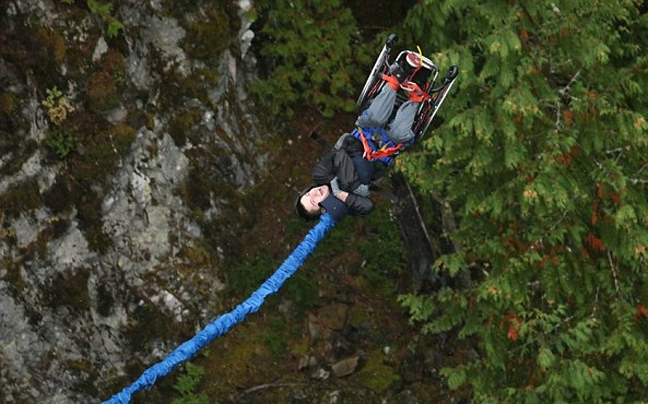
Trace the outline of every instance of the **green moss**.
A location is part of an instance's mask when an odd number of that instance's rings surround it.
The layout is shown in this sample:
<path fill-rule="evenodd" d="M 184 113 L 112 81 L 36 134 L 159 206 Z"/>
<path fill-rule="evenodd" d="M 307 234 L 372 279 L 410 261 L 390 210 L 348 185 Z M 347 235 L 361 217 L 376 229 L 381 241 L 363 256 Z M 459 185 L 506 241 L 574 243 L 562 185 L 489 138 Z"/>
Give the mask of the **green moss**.
<path fill-rule="evenodd" d="M 12 287 L 15 293 L 19 294 L 23 291 L 26 286 L 25 280 L 22 276 L 21 269 L 22 265 L 19 263 L 12 260 L 10 256 L 2 257 L 2 265 L 7 271 L 7 273 L 3 279 L 5 281 Z M 3 239 L 4 242 L 4 236 Z"/>
<path fill-rule="evenodd" d="M 302 270 L 301 270 L 291 277 L 291 279 L 285 283 L 282 293 L 294 303 L 294 308 L 299 315 L 316 306 L 319 301 L 319 289 L 317 281 L 313 273 L 307 268 Z"/>
<path fill-rule="evenodd" d="M 39 55 L 45 59 L 52 59 L 57 64 L 62 63 L 66 57 L 66 43 L 63 34 L 55 30 L 43 27 L 39 27 L 36 31 L 36 35 L 42 46 Z"/>
<path fill-rule="evenodd" d="M 212 104 L 208 93 L 208 89 L 214 87 L 218 82 L 218 75 L 215 70 L 203 69 L 197 71 L 186 77 L 171 72 L 167 74 L 167 80 L 160 86 L 160 96 L 161 102 L 171 105 L 177 105 L 181 104 L 180 100 L 190 100 L 193 104 L 197 100 L 201 105 L 216 109 L 219 107 Z M 196 108 L 185 110 L 178 110 L 171 124 L 170 133 L 178 145 L 183 146 L 188 140 L 196 144 L 202 141 L 200 133 L 194 129 L 201 121 L 204 111 L 201 109 Z"/>
<path fill-rule="evenodd" d="M 18 96 L 14 93 L 9 91 L 4 91 L 0 96 L 0 115 L 4 115 L 9 116 L 13 115 L 17 108 L 19 104 Z"/>
<path fill-rule="evenodd" d="M 262 340 L 266 346 L 271 356 L 277 358 L 283 357 L 287 351 L 289 335 L 288 330 L 288 325 L 282 316 L 273 316 L 267 329 L 263 332 L 263 336 Z"/>
<path fill-rule="evenodd" d="M 0 175 L 11 175 L 21 170 L 23 165 L 33 154 L 38 148 L 38 144 L 33 140 L 25 140 L 21 137 L 19 132 L 10 128 L 11 132 L 8 133 L 0 130 L 0 153 L 6 159 L 0 171 Z"/>
<path fill-rule="evenodd" d="M 230 21 L 229 17 L 222 8 L 209 9 L 207 20 L 194 22 L 187 28 L 187 34 L 185 42 L 188 48 L 188 53 L 192 58 L 203 59 L 216 59 L 220 57 L 223 50 L 227 49 L 231 44 L 230 25 Z"/>
<path fill-rule="evenodd" d="M 120 98 L 117 89 L 116 79 L 108 71 L 99 71 L 89 76 L 85 85 L 87 100 L 90 108 L 96 112 L 104 112 L 115 108 L 120 105 Z"/>
<path fill-rule="evenodd" d="M 68 178 L 59 177 L 55 183 L 48 190 L 43 193 L 43 201 L 46 207 L 50 209 L 55 214 L 68 213 L 72 212 L 73 202 L 71 198 L 71 186 Z"/>
<path fill-rule="evenodd" d="M 395 382 L 399 380 L 398 373 L 384 362 L 384 355 L 380 349 L 378 349 L 369 353 L 366 364 L 356 376 L 361 384 L 375 391 L 380 392 L 384 391 L 388 388 Z"/>
<path fill-rule="evenodd" d="M 150 342 L 157 339 L 166 340 L 170 340 L 174 334 L 174 329 L 170 325 L 174 324 L 174 320 L 164 313 L 156 309 L 148 299 L 144 299 L 141 304 L 135 310 L 131 317 L 131 322 L 126 333 L 126 340 L 130 342 L 132 351 L 140 352 L 147 348 Z"/>
<path fill-rule="evenodd" d="M 90 249 L 97 252 L 104 253 L 109 249 L 112 244 L 110 237 L 103 232 L 103 224 L 101 216 L 101 209 L 100 202 L 97 195 L 91 193 L 88 197 L 83 199 L 77 203 L 79 227 L 84 234 L 88 243 Z"/>
<path fill-rule="evenodd" d="M 182 147 L 186 145 L 188 139 L 194 131 L 193 128 L 201 121 L 202 113 L 197 110 L 187 110 L 175 116 L 170 126 L 169 131 L 170 134 L 177 146 Z"/>
<path fill-rule="evenodd" d="M 92 374 L 97 371 L 95 367 L 90 360 L 82 359 L 79 360 L 71 360 L 66 362 L 65 366 L 69 369 L 77 370 L 88 374 Z"/>
<path fill-rule="evenodd" d="M 47 299 L 50 306 L 56 308 L 65 306 L 76 312 L 84 311 L 88 311 L 90 307 L 90 298 L 88 292 L 87 284 L 90 273 L 89 269 L 85 268 L 81 268 L 72 273 L 59 273 L 51 280 L 51 285 L 48 289 Z"/>
<path fill-rule="evenodd" d="M 114 79 L 117 84 L 123 84 L 127 78 L 125 67 L 126 65 L 124 56 L 120 53 L 113 50 L 109 50 L 102 58 L 101 62 L 102 71 L 106 72 Z"/>
<path fill-rule="evenodd" d="M 352 326 L 357 328 L 362 327 L 366 323 L 372 321 L 372 313 L 366 309 L 355 306 L 351 306 L 348 316 L 348 323 Z"/>
<path fill-rule="evenodd" d="M 242 261 L 237 265 L 228 266 L 227 274 L 228 276 L 227 283 L 227 294 L 233 296 L 248 296 L 255 290 L 271 275 L 278 265 L 278 260 L 266 252 L 261 251 L 248 259 Z"/>
<path fill-rule="evenodd" d="M 254 385 L 256 383 L 264 383 L 264 379 L 259 379 L 259 372 L 254 363 L 266 363 L 268 353 L 266 345 L 261 343 L 265 326 L 257 324 L 253 319 L 248 318 L 246 322 L 231 331 L 219 341 L 218 348 L 204 360 L 205 371 L 208 376 L 205 385 L 205 391 L 211 398 L 220 398 L 225 397 L 244 386 Z M 276 376 L 263 376 L 271 379 Z M 272 369 L 266 369 L 272 374 Z M 276 377 L 281 376 L 277 373 Z"/>
<path fill-rule="evenodd" d="M 70 191 L 70 199 L 77 208 L 80 227 L 86 236 L 92 250 L 97 251 L 105 251 L 111 245 L 110 240 L 103 231 L 103 225 L 101 217 L 101 201 L 103 197 L 102 191 L 98 191 L 118 168 L 121 158 L 127 155 L 136 133 L 134 129 L 127 125 L 115 125 L 107 128 L 99 132 L 92 138 L 84 142 L 84 154 L 75 157 L 70 163 L 69 169 L 72 179 L 66 185 Z M 56 204 L 63 209 L 66 205 L 65 201 L 61 200 Z M 60 189 L 57 193 L 64 192 Z"/>
<path fill-rule="evenodd" d="M 0 175 L 9 175 L 21 169 L 22 164 L 31 154 L 24 155 L 20 149 L 24 147 L 24 140 L 15 127 L 15 123 L 12 117 L 5 115 L 0 110 L 0 154 L 5 159 L 0 170 Z"/>
<path fill-rule="evenodd" d="M 305 338 L 300 340 L 292 341 L 291 348 L 290 352 L 293 357 L 300 357 L 307 354 L 308 353 L 310 349 L 309 340 Z"/>
<path fill-rule="evenodd" d="M 218 83 L 218 76 L 217 72 L 206 69 L 200 69 L 202 70 L 197 70 L 191 75 L 187 77 L 175 77 L 173 85 L 170 89 L 170 96 L 177 98 L 179 94 L 190 99 L 197 99 L 205 105 L 209 105 L 210 101 L 208 96 L 207 89 L 214 86 Z"/>
<path fill-rule="evenodd" d="M 7 217 L 14 218 L 18 217 L 22 213 L 29 212 L 41 206 L 43 201 L 42 200 L 37 182 L 34 180 L 27 180 L 27 181 L 13 185 L 0 196 L 0 206 L 3 212 Z"/>
<path fill-rule="evenodd" d="M 128 154 L 130 147 L 136 136 L 135 129 L 127 125 L 116 125 L 101 131 L 92 138 L 85 142 L 85 152 L 81 158 L 75 162 L 73 174 L 77 180 L 81 180 L 85 186 L 99 185 L 103 184 L 108 177 L 115 172 L 119 165 L 120 159 Z"/>
<path fill-rule="evenodd" d="M 123 124 L 119 124 L 121 125 L 116 125 L 110 128 L 108 132 L 111 138 L 116 151 L 121 157 L 126 156 L 130 152 L 130 148 L 132 144 L 136 138 L 136 131 L 133 127 Z"/>
<path fill-rule="evenodd" d="M 21 66 L 30 74 L 34 75 L 41 89 L 50 88 L 56 85 L 63 89 L 64 79 L 59 73 L 61 69 L 61 64 L 67 61 L 67 52 L 65 39 L 62 33 L 54 29 L 41 26 L 31 27 L 23 26 L 23 30 L 15 33 L 16 38 L 21 38 L 16 42 L 21 42 L 21 49 L 17 52 L 21 62 Z"/>
<path fill-rule="evenodd" d="M 53 216 L 48 219 L 47 224 L 41 233 L 39 237 L 40 238 L 46 239 L 46 242 L 59 238 L 66 234 L 71 224 L 71 222 L 67 219 L 56 216 Z"/>
<path fill-rule="evenodd" d="M 111 312 L 115 302 L 113 297 L 111 291 L 105 284 L 102 283 L 97 286 L 96 309 L 98 314 L 104 317 L 109 316 Z"/>

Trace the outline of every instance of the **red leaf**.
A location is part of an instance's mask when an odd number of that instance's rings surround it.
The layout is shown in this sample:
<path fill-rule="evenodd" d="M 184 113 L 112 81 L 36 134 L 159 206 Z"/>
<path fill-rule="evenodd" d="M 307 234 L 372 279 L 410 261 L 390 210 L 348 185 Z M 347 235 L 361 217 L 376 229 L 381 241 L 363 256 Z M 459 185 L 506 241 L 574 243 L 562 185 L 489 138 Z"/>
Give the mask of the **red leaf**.
<path fill-rule="evenodd" d="M 593 234 L 589 233 L 587 237 L 587 242 L 592 248 L 593 249 L 598 251 L 602 251 L 606 248 L 602 239 L 598 238 Z"/>
<path fill-rule="evenodd" d="M 644 306 L 640 304 L 641 305 L 638 305 L 635 313 L 633 316 L 633 322 L 637 323 L 640 319 L 642 317 L 648 319 L 648 312 Z"/>
<path fill-rule="evenodd" d="M 600 182 L 597 185 L 597 196 L 602 199 L 605 194 L 605 184 Z"/>
<path fill-rule="evenodd" d="M 512 341 L 517 341 L 518 337 L 518 333 L 513 323 L 512 322 L 509 326 L 509 328 L 507 334 L 507 338 Z"/>
<path fill-rule="evenodd" d="M 569 125 L 571 126 L 573 123 L 573 115 L 571 111 L 566 109 L 562 112 L 563 117 L 568 124 Z"/>
<path fill-rule="evenodd" d="M 610 195 L 610 197 L 612 200 L 616 205 L 620 205 L 622 200 L 621 201 L 621 197 L 618 193 L 614 192 L 611 192 Z"/>

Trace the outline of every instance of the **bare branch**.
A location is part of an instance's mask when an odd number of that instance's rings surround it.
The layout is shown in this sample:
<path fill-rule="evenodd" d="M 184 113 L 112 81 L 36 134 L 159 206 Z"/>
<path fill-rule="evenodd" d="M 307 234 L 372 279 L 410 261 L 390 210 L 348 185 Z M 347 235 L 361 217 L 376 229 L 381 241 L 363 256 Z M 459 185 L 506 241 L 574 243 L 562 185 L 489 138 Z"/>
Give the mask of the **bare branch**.
<path fill-rule="evenodd" d="M 428 232 L 420 212 L 419 206 L 408 181 L 406 179 L 405 183 L 407 187 L 410 197 L 413 202 L 417 216 L 419 220 L 420 225 L 425 235 L 428 244 L 431 244 L 431 239 Z"/>
<path fill-rule="evenodd" d="M 563 126 L 561 120 L 562 109 L 561 106 L 562 100 L 564 97 L 568 97 L 573 98 L 568 93 L 570 88 L 577 80 L 581 73 L 581 69 L 579 69 L 570 80 L 563 88 L 558 90 L 560 97 L 555 106 L 556 110 L 556 116 L 555 131 L 558 132 L 562 129 Z"/>
<path fill-rule="evenodd" d="M 261 390 L 273 388 L 294 387 L 304 385 L 304 383 L 295 383 L 278 382 L 274 383 L 270 383 L 258 385 L 250 388 L 240 393 L 236 396 L 235 401 L 237 402 L 244 396 L 255 392 Z"/>
<path fill-rule="evenodd" d="M 618 295 L 620 291 L 619 284 L 616 271 L 616 267 L 613 261 L 613 259 L 609 250 L 608 249 L 607 255 L 610 265 L 610 266 L 614 281 L 616 294 Z"/>

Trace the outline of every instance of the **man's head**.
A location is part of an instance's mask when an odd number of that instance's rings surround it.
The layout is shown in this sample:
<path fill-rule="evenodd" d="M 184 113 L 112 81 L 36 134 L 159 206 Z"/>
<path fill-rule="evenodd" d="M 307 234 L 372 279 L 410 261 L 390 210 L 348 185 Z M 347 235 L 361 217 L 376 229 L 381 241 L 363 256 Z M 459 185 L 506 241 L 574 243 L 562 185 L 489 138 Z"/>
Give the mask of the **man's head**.
<path fill-rule="evenodd" d="M 295 204 L 295 209 L 298 215 L 307 220 L 313 220 L 318 218 L 324 209 L 319 204 L 327 198 L 332 193 L 328 185 L 314 185 L 301 192 L 297 198 Z"/>

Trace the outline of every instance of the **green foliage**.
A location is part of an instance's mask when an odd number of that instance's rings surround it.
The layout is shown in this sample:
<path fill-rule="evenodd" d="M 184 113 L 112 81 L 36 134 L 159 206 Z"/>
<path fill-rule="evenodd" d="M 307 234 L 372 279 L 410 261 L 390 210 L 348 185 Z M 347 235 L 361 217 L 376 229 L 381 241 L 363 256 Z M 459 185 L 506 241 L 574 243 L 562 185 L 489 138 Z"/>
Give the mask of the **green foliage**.
<path fill-rule="evenodd" d="M 276 269 L 278 261 L 269 254 L 264 252 L 260 252 L 250 258 L 233 267 L 232 275 L 228 280 L 227 284 L 231 294 L 241 297 L 244 296 L 246 297 L 259 287 L 272 273 Z"/>
<path fill-rule="evenodd" d="M 110 38 L 115 38 L 124 27 L 122 23 L 113 16 L 111 14 L 113 10 L 113 5 L 110 3 L 106 3 L 96 0 L 86 0 L 86 3 L 91 13 L 98 15 L 102 17 L 107 21 L 108 25 L 107 29 L 107 33 Z M 75 3 L 75 0 L 59 0 L 64 4 L 71 5 Z"/>
<path fill-rule="evenodd" d="M 112 11 L 113 7 L 111 3 L 103 3 L 97 0 L 87 0 L 88 7 L 93 14 L 104 16 L 110 15 Z"/>
<path fill-rule="evenodd" d="M 357 36 L 356 23 L 349 9 L 342 6 L 341 0 L 323 2 L 311 0 L 281 0 L 262 3 L 259 7 L 262 11 L 264 24 L 260 34 L 262 40 L 260 52 L 264 60 L 262 63 L 268 71 L 268 77 L 253 86 L 252 90 L 269 109 L 274 114 L 282 113 L 292 116 L 297 105 L 304 103 L 317 106 L 325 116 L 331 116 L 333 112 L 341 110 L 350 111 L 354 109 L 354 97 L 357 90 L 359 77 L 366 77 L 365 66 L 360 67 L 358 61 L 367 60 L 360 52 L 360 47 L 351 47 Z"/>
<path fill-rule="evenodd" d="M 203 367 L 195 365 L 190 362 L 186 362 L 184 366 L 185 368 L 185 373 L 179 376 L 173 387 L 181 396 L 173 401 L 173 404 L 205 404 L 209 403 L 209 399 L 207 393 L 196 393 L 198 387 L 202 381 L 205 371 Z"/>
<path fill-rule="evenodd" d="M 109 23 L 107 29 L 107 33 L 110 38 L 113 38 L 117 36 L 124 28 L 123 24 L 118 20 L 114 18 L 110 18 L 108 19 Z"/>
<path fill-rule="evenodd" d="M 71 152 L 75 150 L 78 142 L 76 136 L 66 130 L 61 128 L 49 130 L 45 143 L 47 147 L 55 153 L 62 159 L 66 158 Z"/>
<path fill-rule="evenodd" d="M 263 332 L 263 341 L 270 353 L 274 357 L 281 357 L 287 352 L 287 341 L 289 336 L 287 335 L 288 325 L 282 316 L 274 316 L 269 324 L 269 328 Z"/>
<path fill-rule="evenodd" d="M 471 270 L 471 288 L 448 288 L 428 296 L 405 296 L 400 299 L 410 310 L 413 321 L 421 322 L 423 332 L 458 331 L 461 338 L 478 343 L 479 358 L 443 371 L 451 388 L 470 387 L 476 403 L 513 402 L 542 403 L 645 402 L 646 365 L 648 358 L 648 314 L 644 314 L 648 289 L 648 195 L 646 169 L 648 150 L 647 100 L 643 89 L 648 88 L 647 16 L 644 6 L 633 1 L 558 1 L 553 3 L 448 0 L 418 2 L 407 18 L 404 42 L 420 44 L 423 49 L 438 49 L 432 56 L 440 67 L 457 64 L 462 74 L 440 113 L 447 121 L 421 147 L 401 156 L 402 170 L 424 191 L 451 204 L 459 228 L 450 236 L 462 249 L 437 261 L 436 269 L 454 276 Z"/>
<path fill-rule="evenodd" d="M 354 241 L 358 251 L 364 259 L 364 264 L 361 275 L 374 287 L 381 287 L 384 292 L 393 293 L 396 287 L 393 280 L 398 278 L 405 270 L 405 260 L 403 256 L 403 246 L 400 234 L 392 216 L 389 211 L 389 205 L 385 203 L 379 203 L 375 212 L 367 218 L 367 229 L 373 230 Z"/>
<path fill-rule="evenodd" d="M 274 273 L 281 263 L 279 259 L 275 258 L 270 254 L 260 250 L 259 252 L 247 259 L 237 264 L 233 264 L 231 274 L 228 278 L 227 286 L 229 294 L 239 299 L 247 298 L 254 291 Z M 295 303 L 295 309 L 299 311 L 303 311 L 314 306 L 318 300 L 317 286 L 316 282 L 311 275 L 316 268 L 312 266 L 305 266 L 286 281 L 282 289 L 282 295 Z M 274 296 L 269 299 L 269 302 L 276 302 Z"/>
<path fill-rule="evenodd" d="M 359 382 L 366 387 L 378 392 L 382 392 L 388 389 L 393 384 L 399 381 L 399 375 L 393 368 L 386 363 L 384 355 L 381 350 L 374 350 L 367 355 L 366 363 L 358 374 Z"/>

